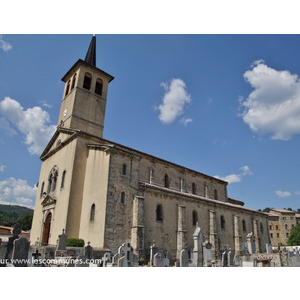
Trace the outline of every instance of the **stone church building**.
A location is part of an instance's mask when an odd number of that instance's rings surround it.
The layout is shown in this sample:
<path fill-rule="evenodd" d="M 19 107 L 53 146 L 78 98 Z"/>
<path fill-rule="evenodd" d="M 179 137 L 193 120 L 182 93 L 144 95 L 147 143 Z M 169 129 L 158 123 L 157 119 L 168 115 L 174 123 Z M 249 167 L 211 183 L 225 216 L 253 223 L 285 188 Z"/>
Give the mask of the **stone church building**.
<path fill-rule="evenodd" d="M 38 240 L 43 244 L 55 245 L 59 234 L 64 229 L 68 237 L 78 237 L 90 242 L 93 247 L 110 251 L 114 254 L 122 243 L 129 242 L 137 253 L 147 253 L 154 240 L 157 247 L 165 249 L 175 260 L 182 249 L 193 250 L 193 234 L 198 224 L 207 240 L 212 244 L 213 255 L 217 256 L 219 251 L 226 247 L 237 254 L 242 250 L 248 234 L 252 232 L 257 252 L 265 252 L 265 245 L 270 242 L 268 227 L 268 214 L 245 208 L 243 202 L 227 196 L 227 182 L 196 171 L 102 138 L 108 89 L 109 83 L 115 78 L 96 66 L 96 37 L 93 36 L 84 61 L 80 58 L 61 79 L 65 84 L 58 121 L 57 129 L 40 157 L 42 162 L 31 233 L 31 244 Z"/>

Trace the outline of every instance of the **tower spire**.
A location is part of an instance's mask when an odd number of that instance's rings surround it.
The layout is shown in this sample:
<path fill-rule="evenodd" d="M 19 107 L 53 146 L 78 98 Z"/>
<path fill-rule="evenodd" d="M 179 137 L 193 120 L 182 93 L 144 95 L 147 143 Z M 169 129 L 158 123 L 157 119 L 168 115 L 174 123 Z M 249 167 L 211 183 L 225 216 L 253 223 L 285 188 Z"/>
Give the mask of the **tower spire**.
<path fill-rule="evenodd" d="M 96 67 L 96 35 L 94 34 L 91 41 L 85 58 L 85 62 L 95 67 Z"/>

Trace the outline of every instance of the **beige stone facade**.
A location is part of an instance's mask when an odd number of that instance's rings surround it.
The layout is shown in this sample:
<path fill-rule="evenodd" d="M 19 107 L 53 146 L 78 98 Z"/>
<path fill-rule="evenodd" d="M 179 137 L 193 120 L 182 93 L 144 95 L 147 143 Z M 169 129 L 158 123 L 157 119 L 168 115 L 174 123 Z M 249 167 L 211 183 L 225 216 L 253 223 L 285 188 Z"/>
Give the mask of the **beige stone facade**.
<path fill-rule="evenodd" d="M 290 234 L 291 229 L 299 223 L 300 217 L 299 219 L 299 214 L 296 214 L 295 212 L 283 209 L 271 209 L 269 212 L 269 229 L 271 241 L 272 246 L 275 247 L 279 246 L 286 245 Z"/>
<path fill-rule="evenodd" d="M 237 254 L 241 251 L 249 233 L 253 233 L 257 252 L 265 252 L 265 246 L 269 242 L 268 214 L 245 208 L 243 202 L 227 197 L 227 182 L 215 178 L 139 151 L 102 138 L 108 84 L 114 77 L 93 66 L 79 60 L 63 78 L 65 86 L 56 132 L 41 156 L 42 163 L 30 241 L 34 244 L 37 239 L 44 244 L 56 244 L 57 237 L 64 228 L 68 237 L 83 238 L 87 244 L 89 240 L 92 246 L 109 250 L 114 254 L 122 243 L 129 242 L 136 252 L 147 254 L 154 240 L 157 247 L 169 252 L 170 256 L 176 259 L 182 249 L 193 250 L 193 234 L 198 223 L 205 237 L 211 243 L 214 257 L 218 257 L 219 251 L 227 247 Z M 97 82 L 102 84 L 100 93 L 96 86 Z"/>

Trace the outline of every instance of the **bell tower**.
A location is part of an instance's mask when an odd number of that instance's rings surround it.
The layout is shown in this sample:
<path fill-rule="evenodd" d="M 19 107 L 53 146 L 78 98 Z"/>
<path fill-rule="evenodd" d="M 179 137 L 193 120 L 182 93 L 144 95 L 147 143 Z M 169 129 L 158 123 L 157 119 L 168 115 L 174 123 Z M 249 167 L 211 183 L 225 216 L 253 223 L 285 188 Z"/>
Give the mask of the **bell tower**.
<path fill-rule="evenodd" d="M 58 126 L 79 130 L 101 137 L 103 136 L 103 132 L 108 85 L 114 78 L 114 77 L 96 67 L 96 36 L 94 35 L 91 41 L 86 55 L 85 60 L 78 60 L 65 75 L 62 79 L 65 85 L 58 121 Z"/>

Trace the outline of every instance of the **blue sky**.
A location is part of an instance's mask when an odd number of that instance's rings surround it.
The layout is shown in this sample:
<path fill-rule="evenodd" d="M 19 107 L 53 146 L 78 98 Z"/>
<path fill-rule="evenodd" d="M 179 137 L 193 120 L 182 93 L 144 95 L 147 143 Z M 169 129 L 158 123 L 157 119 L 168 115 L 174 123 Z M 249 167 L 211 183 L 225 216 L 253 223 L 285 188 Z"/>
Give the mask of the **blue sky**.
<path fill-rule="evenodd" d="M 300 35 L 204 34 L 165 35 L 133 34 L 97 34 L 97 67 L 116 77 L 109 85 L 104 132 L 104 138 L 111 140 L 229 182 L 227 195 L 245 202 L 245 206 L 256 210 L 267 207 L 300 209 L 300 163 L 299 159 L 300 133 L 300 56 Z M 64 86 L 61 78 L 79 58 L 84 59 L 92 35 L 77 35 L 7 34 L 0 36 L 0 203 L 9 203 L 33 207 L 41 162 L 39 156 L 55 130 Z"/>

